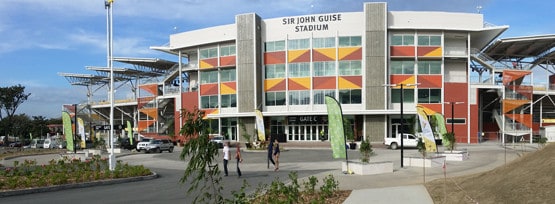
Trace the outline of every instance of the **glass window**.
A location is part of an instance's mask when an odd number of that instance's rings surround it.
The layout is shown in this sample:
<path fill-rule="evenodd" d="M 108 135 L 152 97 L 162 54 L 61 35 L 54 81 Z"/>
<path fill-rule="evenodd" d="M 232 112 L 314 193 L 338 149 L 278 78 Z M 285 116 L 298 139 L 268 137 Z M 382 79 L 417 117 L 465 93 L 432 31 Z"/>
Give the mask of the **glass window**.
<path fill-rule="evenodd" d="M 236 94 L 231 94 L 227 95 L 221 95 L 221 107 L 223 108 L 236 107 Z"/>
<path fill-rule="evenodd" d="M 236 69 L 234 68 L 232 69 L 222 69 L 220 73 L 221 77 L 221 82 L 225 82 L 234 81 L 236 80 Z"/>
<path fill-rule="evenodd" d="M 339 90 L 339 102 L 342 104 L 360 104 L 361 102 L 361 89 L 352 89 L 350 90 Z"/>
<path fill-rule="evenodd" d="M 421 46 L 440 46 L 441 44 L 441 36 L 433 35 L 419 35 L 418 38 L 418 45 Z"/>
<path fill-rule="evenodd" d="M 265 52 L 271 52 L 280 51 L 284 51 L 285 49 L 285 41 L 283 40 L 281 41 L 274 41 L 266 42 L 265 45 Z"/>
<path fill-rule="evenodd" d="M 418 103 L 440 103 L 441 99 L 441 89 L 418 89 Z"/>
<path fill-rule="evenodd" d="M 221 46 L 220 49 L 220 56 L 231 56 L 236 55 L 236 46 L 234 45 L 230 45 L 226 46 Z"/>
<path fill-rule="evenodd" d="M 291 50 L 308 49 L 310 47 L 310 43 L 309 39 L 296 39 L 292 40 L 288 40 L 288 49 Z"/>
<path fill-rule="evenodd" d="M 406 103 L 414 103 L 414 89 L 403 89 L 403 101 Z M 401 97 L 400 93 L 401 93 L 400 89 L 391 89 L 391 103 L 400 103 L 401 99 Z"/>
<path fill-rule="evenodd" d="M 302 62 L 304 63 L 291 63 L 289 64 L 288 73 L 289 71 L 288 77 L 309 77 L 310 75 L 310 63 L 306 62 Z"/>
<path fill-rule="evenodd" d="M 414 74 L 414 60 L 394 60 L 390 62 L 390 68 L 391 74 Z"/>
<path fill-rule="evenodd" d="M 425 60 L 423 61 L 419 61 L 418 64 L 418 74 L 441 74 L 441 61 L 435 60 L 431 60 L 427 61 Z"/>
<path fill-rule="evenodd" d="M 310 91 L 306 90 L 301 90 L 303 91 L 289 91 L 289 105 L 306 105 L 310 104 Z"/>
<path fill-rule="evenodd" d="M 314 71 L 313 76 L 335 76 L 335 61 L 326 61 L 322 62 L 313 62 L 313 69 L 314 67 L 313 73 Z"/>
<path fill-rule="evenodd" d="M 274 64 L 270 65 L 266 65 L 265 68 L 265 77 L 266 79 L 279 78 L 285 78 L 285 64 Z"/>
<path fill-rule="evenodd" d="M 334 98 L 335 98 L 335 90 L 314 90 L 314 104 L 325 104 L 325 96 L 330 96 Z"/>
<path fill-rule="evenodd" d="M 286 98 L 285 96 L 285 92 L 266 92 L 266 106 L 276 106 L 285 105 Z"/>
<path fill-rule="evenodd" d="M 393 34 L 391 37 L 391 45 L 406 46 L 414 45 L 414 35 L 410 34 Z"/>
<path fill-rule="evenodd" d="M 215 46 L 214 48 L 210 48 L 200 49 L 199 54 L 200 54 L 199 58 L 202 59 L 212 58 L 216 58 L 218 53 L 217 52 L 218 49 Z"/>
<path fill-rule="evenodd" d="M 215 71 L 208 71 L 200 72 L 201 78 L 200 84 L 217 83 L 218 81 L 218 74 L 217 70 L 213 70 Z"/>
<path fill-rule="evenodd" d="M 313 48 L 330 48 L 335 47 L 335 38 L 333 37 L 330 37 L 326 38 L 314 38 L 313 41 Z"/>
<path fill-rule="evenodd" d="M 346 36 L 342 37 L 339 37 L 339 47 L 350 47 L 361 46 L 361 36 Z"/>
<path fill-rule="evenodd" d="M 201 107 L 202 109 L 206 109 L 217 108 L 218 106 L 218 97 L 217 95 L 213 95 L 211 96 L 201 96 Z"/>
<path fill-rule="evenodd" d="M 359 60 L 355 60 L 357 61 L 339 61 L 339 75 L 344 76 L 358 76 L 362 75 L 361 61 Z"/>

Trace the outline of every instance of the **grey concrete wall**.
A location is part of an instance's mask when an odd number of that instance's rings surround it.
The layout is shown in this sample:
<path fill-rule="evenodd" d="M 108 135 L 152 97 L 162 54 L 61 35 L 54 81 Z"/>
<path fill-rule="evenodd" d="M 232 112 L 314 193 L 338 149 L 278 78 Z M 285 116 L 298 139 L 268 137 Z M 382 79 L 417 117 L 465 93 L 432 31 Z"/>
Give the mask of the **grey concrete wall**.
<path fill-rule="evenodd" d="M 237 50 L 237 105 L 239 113 L 250 112 L 254 112 L 258 105 L 262 103 L 262 54 L 261 30 L 260 25 L 261 21 L 260 17 L 255 14 L 244 14 L 236 16 L 237 36 L 236 44 Z"/>
<path fill-rule="evenodd" d="M 370 142 L 383 142 L 387 131 L 385 127 L 386 127 L 387 121 L 387 117 L 384 115 L 366 115 L 365 118 L 364 125 L 366 128 L 366 138 L 368 138 Z"/>
<path fill-rule="evenodd" d="M 364 78 L 365 88 L 363 94 L 365 98 L 365 106 L 366 110 L 381 110 L 388 109 L 385 98 L 388 92 L 383 85 L 388 83 L 387 78 L 387 58 L 388 54 L 387 31 L 387 3 L 366 3 L 364 6 L 364 15 L 366 19 L 365 30 L 365 52 L 363 57 L 365 58 L 365 80 Z M 386 132 L 387 117 L 384 115 L 367 115 L 364 122 L 365 136 L 369 138 L 371 142 L 383 141 L 384 136 Z"/>
<path fill-rule="evenodd" d="M 375 97 L 378 96 L 386 96 L 387 90 L 382 86 L 388 82 L 386 80 L 387 72 L 386 60 L 387 56 L 387 8 L 385 3 L 368 3 L 364 5 L 364 11 L 366 20 L 365 31 L 365 49 L 366 51 L 364 57 L 366 62 L 365 71 L 365 90 L 364 94 L 366 101 L 365 106 L 367 110 L 378 109 L 380 110 L 386 108 L 384 97 Z"/>

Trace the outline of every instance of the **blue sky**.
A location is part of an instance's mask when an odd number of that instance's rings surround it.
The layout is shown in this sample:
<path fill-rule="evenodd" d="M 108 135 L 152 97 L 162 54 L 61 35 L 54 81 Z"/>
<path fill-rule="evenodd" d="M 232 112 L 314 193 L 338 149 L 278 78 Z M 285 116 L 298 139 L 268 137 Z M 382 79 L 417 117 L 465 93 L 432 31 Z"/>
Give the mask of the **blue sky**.
<path fill-rule="evenodd" d="M 4 87 L 20 84 L 26 87 L 26 93 L 31 93 L 29 99 L 19 108 L 18 113 L 24 113 L 30 116 L 61 117 L 61 104 L 79 103 L 86 100 L 86 90 L 82 87 L 71 86 L 64 77 L 57 75 L 61 72 L 95 74 L 85 69 L 86 66 L 106 66 L 106 12 L 103 0 L 1 0 L 0 5 L 0 86 Z M 148 49 L 152 46 L 160 46 L 168 43 L 170 34 L 219 25 L 234 23 L 235 15 L 245 13 L 256 13 L 264 19 L 286 16 L 321 13 L 362 11 L 362 2 L 371 2 L 358 0 L 211 0 L 115 0 L 113 9 L 114 37 L 114 57 L 136 57 L 161 58 L 177 62 L 177 57 Z M 555 1 L 543 0 L 517 1 L 512 0 L 390 0 L 388 5 L 390 11 L 414 10 L 419 11 L 477 12 L 476 6 L 480 5 L 486 22 L 496 25 L 510 25 L 509 29 L 502 37 L 548 34 L 555 34 L 555 22 L 550 14 L 555 5 Z M 97 91 L 96 95 L 105 95 L 106 91 Z M 115 63 L 114 67 L 130 67 Z"/>

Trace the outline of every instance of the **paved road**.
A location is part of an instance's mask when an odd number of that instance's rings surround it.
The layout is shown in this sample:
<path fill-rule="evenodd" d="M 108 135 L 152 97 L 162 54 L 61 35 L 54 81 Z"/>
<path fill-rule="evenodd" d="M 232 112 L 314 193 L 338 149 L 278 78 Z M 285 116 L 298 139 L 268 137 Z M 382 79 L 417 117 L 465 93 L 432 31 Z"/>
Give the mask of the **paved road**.
<path fill-rule="evenodd" d="M 51 192 L 39 193 L 7 197 L 0 199 L 0 203 L 33 203 L 40 202 L 51 203 L 73 201 L 77 201 L 81 204 L 88 203 L 169 203 L 173 202 L 192 203 L 193 196 L 188 196 L 186 192 L 189 185 L 178 182 L 182 176 L 187 163 L 179 159 L 179 150 L 173 153 L 149 154 L 134 154 L 117 158 L 132 165 L 144 165 L 160 175 L 158 179 L 112 185 L 88 187 Z M 261 184 L 270 184 L 276 177 L 283 181 L 288 181 L 288 175 L 290 171 L 297 171 L 299 178 L 322 173 L 333 169 L 328 163 L 339 163 L 331 161 L 331 150 L 310 150 L 296 149 L 282 152 L 282 164 L 279 172 L 274 172 L 272 167 L 268 170 L 265 152 L 243 152 L 242 154 L 245 160 L 241 167 L 243 174 L 241 178 L 236 177 L 234 161 L 229 163 L 230 176 L 223 177 L 224 189 L 224 197 L 230 197 L 232 192 L 240 189 L 245 179 L 251 186 L 248 191 L 253 191 Z M 16 160 L 34 159 L 41 163 L 61 157 L 58 155 L 43 155 L 31 157 L 22 157 L 4 161 L 4 165 L 10 166 Z M 220 161 L 220 169 L 223 167 Z"/>
<path fill-rule="evenodd" d="M 267 169 L 266 152 L 243 152 L 244 162 L 241 166 L 243 177 L 237 179 L 235 172 L 235 163 L 230 161 L 230 177 L 223 177 L 224 197 L 230 197 L 232 191 L 240 189 L 244 178 L 251 186 L 248 191 L 254 191 L 259 184 L 268 184 L 277 177 L 283 181 L 288 181 L 288 174 L 292 171 L 298 172 L 299 178 L 315 176 L 320 180 L 324 177 L 331 174 L 340 182 L 340 189 L 353 189 L 355 194 L 359 190 L 421 185 L 424 180 L 429 181 L 433 179 L 443 178 L 442 168 L 427 168 L 424 179 L 422 167 L 400 167 L 400 150 L 391 150 L 380 147 L 374 147 L 375 155 L 371 157 L 371 162 L 388 161 L 394 161 L 394 173 L 364 176 L 343 174 L 340 169 L 340 160 L 334 160 L 331 156 L 331 150 L 327 148 L 315 149 L 304 149 L 288 148 L 284 145 L 287 151 L 282 151 L 280 171 L 274 173 L 273 168 Z M 44 202 L 48 203 L 74 201 L 82 203 L 148 203 L 171 202 L 190 203 L 194 197 L 186 194 L 188 185 L 179 182 L 187 163 L 179 159 L 180 150 L 173 153 L 149 154 L 133 154 L 117 158 L 133 165 L 141 164 L 160 174 L 160 178 L 152 180 L 112 185 L 73 189 L 60 191 L 8 197 L 0 199 L 0 203 L 29 203 Z M 467 149 L 471 158 L 463 162 L 447 161 L 447 176 L 449 177 L 486 171 L 502 165 L 516 158 L 523 152 L 536 151 L 535 145 L 509 146 L 507 150 L 495 143 L 487 143 L 472 145 L 459 145 L 457 149 Z M 45 155 L 32 157 L 34 159 L 45 162 L 60 155 Z M 404 156 L 418 156 L 419 154 L 416 149 L 405 149 Z M 360 152 L 349 150 L 349 158 L 355 160 L 360 157 Z M 14 161 L 8 160 L 3 163 L 8 166 Z M 30 158 L 16 158 L 16 160 L 22 160 Z"/>

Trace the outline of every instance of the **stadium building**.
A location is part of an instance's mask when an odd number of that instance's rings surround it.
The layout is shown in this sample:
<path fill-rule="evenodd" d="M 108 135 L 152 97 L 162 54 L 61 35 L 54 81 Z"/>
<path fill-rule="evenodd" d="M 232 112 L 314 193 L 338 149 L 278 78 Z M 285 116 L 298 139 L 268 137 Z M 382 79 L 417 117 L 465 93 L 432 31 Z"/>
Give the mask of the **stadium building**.
<path fill-rule="evenodd" d="M 533 68 L 551 73 L 555 36 L 531 36 L 496 40 L 509 26 L 497 26 L 485 22 L 483 14 L 468 13 L 406 11 L 388 11 L 386 3 L 364 3 L 361 12 L 330 13 L 263 19 L 255 13 L 237 15 L 233 24 L 219 26 L 173 34 L 169 36 L 169 44 L 150 48 L 175 55 L 175 59 L 113 58 L 118 62 L 128 64 L 130 68 L 114 68 L 114 75 L 118 88 L 133 94 L 115 101 L 114 122 L 119 125 L 131 120 L 135 132 L 141 135 L 154 137 L 171 135 L 174 140 L 183 141 L 178 131 L 182 125 L 181 110 L 197 107 L 205 112 L 214 134 L 220 134 L 233 141 L 245 141 L 244 134 L 255 134 L 255 110 L 260 110 L 264 118 L 266 133 L 283 141 L 318 141 L 327 139 L 327 111 L 323 96 L 332 96 L 340 102 L 344 116 L 352 127 L 356 141 L 367 138 L 372 142 L 378 142 L 401 131 L 400 124 L 404 124 L 403 132 L 418 133 L 417 120 L 418 109 L 428 117 L 438 138 L 441 131 L 454 132 L 458 143 L 476 143 L 487 140 L 534 142 L 543 127 L 554 123 L 555 107 L 550 90 L 555 77 L 536 76 L 544 82 L 534 83 Z M 61 73 L 71 84 L 86 86 L 90 96 L 108 85 L 109 70 L 104 67 L 88 67 L 94 74 L 79 74 Z M 87 118 L 92 129 L 102 132 L 100 125 L 107 124 L 110 104 L 105 101 L 86 101 L 72 110 Z M 78 109 L 89 110 L 85 115 Z"/>

